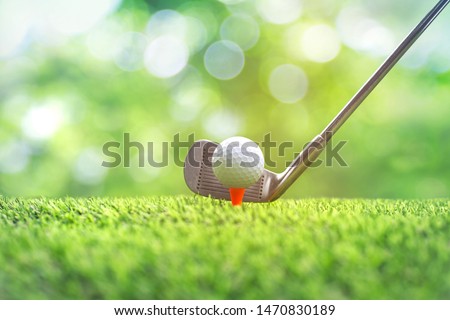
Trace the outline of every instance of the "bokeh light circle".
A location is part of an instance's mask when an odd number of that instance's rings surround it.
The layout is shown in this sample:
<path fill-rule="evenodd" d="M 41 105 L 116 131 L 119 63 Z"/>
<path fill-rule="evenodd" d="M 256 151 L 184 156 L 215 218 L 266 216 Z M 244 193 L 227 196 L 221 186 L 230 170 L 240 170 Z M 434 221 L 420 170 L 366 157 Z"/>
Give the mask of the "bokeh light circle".
<path fill-rule="evenodd" d="M 64 123 L 66 114 L 63 102 L 56 100 L 50 100 L 39 104 L 33 105 L 24 116 L 22 120 L 22 131 L 26 137 L 32 140 L 43 140 L 50 139 Z"/>
<path fill-rule="evenodd" d="M 175 10 L 166 9 L 158 11 L 152 15 L 148 22 L 146 29 L 147 32 L 150 37 L 157 37 L 163 35 L 167 35 L 178 36 L 183 37 L 186 29 L 186 22 L 184 16 Z"/>
<path fill-rule="evenodd" d="M 206 45 L 207 41 L 207 31 L 205 26 L 202 21 L 196 18 L 192 17 L 185 17 L 186 24 L 186 28 L 184 36 L 184 40 L 186 41 L 187 45 L 190 50 L 191 54 L 193 54 L 201 50 Z"/>
<path fill-rule="evenodd" d="M 151 39 L 165 35 L 169 35 L 178 38 L 184 42 L 190 50 L 191 53 L 195 53 L 202 49 L 205 45 L 207 40 L 207 31 L 202 21 L 194 17 L 189 16 L 185 16 L 175 10 L 165 9 L 157 12 L 150 18 L 146 28 L 146 32 Z"/>
<path fill-rule="evenodd" d="M 302 12 L 302 4 L 300 0 L 258 0 L 257 3 L 257 8 L 261 17 L 265 20 L 270 23 L 277 24 L 285 24 L 290 23 L 298 19 Z"/>
<path fill-rule="evenodd" d="M 322 24 L 320 25 L 316 25 L 309 28 L 303 33 L 301 40 L 302 50 L 306 58 L 312 61 L 322 63 L 330 61 L 336 57 L 339 54 L 341 45 L 340 46 L 340 41 L 337 33 L 334 29 L 327 25 Z"/>
<path fill-rule="evenodd" d="M 392 52 L 395 47 L 395 39 L 391 31 L 369 15 L 369 14 L 364 8 L 356 6 L 350 6 L 352 7 L 347 7 L 340 11 L 336 21 L 337 30 L 344 44 L 353 49 L 360 51 L 367 52 L 373 56 L 385 56 Z"/>
<path fill-rule="evenodd" d="M 273 97 L 280 101 L 284 103 L 294 103 L 298 101 L 304 97 L 307 91 L 308 87 L 308 79 L 306 75 L 303 70 L 296 66 L 289 64 L 284 64 L 286 65 L 281 65 L 275 68 L 270 75 L 269 80 L 269 89 Z"/>
<path fill-rule="evenodd" d="M 10 141 L 3 141 L 0 147 L 0 173 L 17 173 L 23 171 L 29 163 L 29 158 L 31 151 L 28 145 L 20 141 L 12 140 Z"/>
<path fill-rule="evenodd" d="M 177 74 L 185 68 L 187 64 L 189 56 L 189 50 L 183 41 L 176 37 L 170 36 L 162 36 L 153 40 L 148 46 L 145 52 L 145 58 L 144 56 L 145 65 L 148 71 L 155 76 L 161 78 L 168 78 Z"/>
<path fill-rule="evenodd" d="M 85 185 L 96 185 L 102 182 L 102 181 L 107 174 L 107 168 L 102 166 L 101 164 L 104 159 L 102 154 L 95 148 L 90 147 L 82 150 L 75 161 L 73 169 L 73 175 L 76 180 L 81 183 Z"/>
<path fill-rule="evenodd" d="M 225 19 L 221 26 L 220 31 L 221 38 L 224 40 L 229 40 L 234 42 L 240 46 L 243 50 L 247 50 L 253 47 L 257 42 L 259 38 L 260 34 L 259 25 L 251 16 L 243 14 L 234 14 Z"/>
<path fill-rule="evenodd" d="M 234 78 L 239 75 L 243 68 L 245 63 L 245 59 L 243 51 L 236 43 L 227 40 L 223 40 L 214 43 L 208 48 L 204 56 L 204 64 L 207 71 L 214 77 L 221 80 L 228 80 Z"/>
<path fill-rule="evenodd" d="M 114 55 L 114 60 L 117 66 L 121 69 L 125 71 L 135 71 L 140 69 L 143 65 L 143 57 L 147 44 L 148 40 L 143 34 L 135 32 L 129 32 L 122 35 L 119 39 L 116 45 L 116 49 Z"/>
<path fill-rule="evenodd" d="M 221 109 L 207 116 L 203 122 L 203 126 L 208 135 L 214 139 L 221 140 L 237 134 L 241 130 L 242 124 L 242 117 L 234 113 L 228 109 Z"/>

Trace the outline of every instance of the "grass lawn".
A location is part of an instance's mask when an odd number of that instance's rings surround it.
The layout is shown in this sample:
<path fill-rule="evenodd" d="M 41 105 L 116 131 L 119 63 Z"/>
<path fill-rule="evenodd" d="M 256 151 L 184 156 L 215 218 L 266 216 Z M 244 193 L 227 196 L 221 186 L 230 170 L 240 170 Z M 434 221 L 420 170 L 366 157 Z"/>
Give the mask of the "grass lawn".
<path fill-rule="evenodd" d="M 107 198 L 77 199 L 22 199 L 0 198 L 0 299 L 16 298 L 85 299 L 298 299 L 450 299 L 450 220 L 448 200 L 401 201 L 391 200 L 345 200 L 327 199 L 281 200 L 271 204 L 246 204 L 241 208 L 232 208 L 230 204 L 200 197 L 164 197 L 111 199 Z"/>

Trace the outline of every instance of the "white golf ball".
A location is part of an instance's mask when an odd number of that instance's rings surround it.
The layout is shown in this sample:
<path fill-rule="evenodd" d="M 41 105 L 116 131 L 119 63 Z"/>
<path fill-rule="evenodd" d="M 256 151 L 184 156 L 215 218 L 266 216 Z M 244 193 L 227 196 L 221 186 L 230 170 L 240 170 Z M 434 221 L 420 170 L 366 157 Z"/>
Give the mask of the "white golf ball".
<path fill-rule="evenodd" d="M 264 159 L 262 151 L 256 143 L 244 137 L 233 137 L 225 140 L 218 145 L 215 150 L 212 157 L 212 165 L 213 171 L 217 178 L 225 187 L 232 188 L 247 188 L 259 180 L 264 170 Z"/>

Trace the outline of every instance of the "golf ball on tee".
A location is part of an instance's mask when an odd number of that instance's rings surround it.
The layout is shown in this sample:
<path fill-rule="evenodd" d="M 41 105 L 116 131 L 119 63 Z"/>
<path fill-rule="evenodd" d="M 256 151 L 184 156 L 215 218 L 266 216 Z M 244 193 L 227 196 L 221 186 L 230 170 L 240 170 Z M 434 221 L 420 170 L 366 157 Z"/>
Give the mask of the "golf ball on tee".
<path fill-rule="evenodd" d="M 232 188 L 247 188 L 259 180 L 264 170 L 264 159 L 262 151 L 256 143 L 244 137 L 233 137 L 225 140 L 218 145 L 215 150 L 212 157 L 212 168 L 214 173 L 218 179 L 225 187 Z"/>

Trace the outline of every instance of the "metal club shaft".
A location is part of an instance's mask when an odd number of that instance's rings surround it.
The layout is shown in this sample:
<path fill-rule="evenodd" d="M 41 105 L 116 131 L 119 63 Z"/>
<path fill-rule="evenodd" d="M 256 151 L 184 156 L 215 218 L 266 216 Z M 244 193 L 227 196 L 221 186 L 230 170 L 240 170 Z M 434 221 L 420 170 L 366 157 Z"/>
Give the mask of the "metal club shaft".
<path fill-rule="evenodd" d="M 408 35 L 376 71 L 327 126 L 324 130 L 307 145 L 299 155 L 281 175 L 281 182 L 277 192 L 281 194 L 308 168 L 311 163 L 313 163 L 324 149 L 327 143 L 331 138 L 366 98 L 389 72 L 441 12 L 449 4 L 450 0 L 440 0 L 435 6 L 423 19 Z"/>

